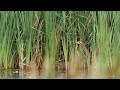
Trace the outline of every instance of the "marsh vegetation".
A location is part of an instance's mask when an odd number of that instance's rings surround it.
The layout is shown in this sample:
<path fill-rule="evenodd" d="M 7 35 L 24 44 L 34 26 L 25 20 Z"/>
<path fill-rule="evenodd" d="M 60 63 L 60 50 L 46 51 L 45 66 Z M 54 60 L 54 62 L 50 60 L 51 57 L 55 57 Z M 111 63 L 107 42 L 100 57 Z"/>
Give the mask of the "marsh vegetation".
<path fill-rule="evenodd" d="M 36 78 L 40 76 L 39 72 L 45 77 L 49 78 L 53 78 L 63 73 L 65 78 L 120 78 L 120 38 L 119 40 L 120 34 L 120 11 L 1 11 L 0 14 L 0 73 L 6 70 L 18 70 L 22 72 L 27 72 L 31 73 L 31 77 Z M 18 75 L 23 75 L 22 73 Z"/>

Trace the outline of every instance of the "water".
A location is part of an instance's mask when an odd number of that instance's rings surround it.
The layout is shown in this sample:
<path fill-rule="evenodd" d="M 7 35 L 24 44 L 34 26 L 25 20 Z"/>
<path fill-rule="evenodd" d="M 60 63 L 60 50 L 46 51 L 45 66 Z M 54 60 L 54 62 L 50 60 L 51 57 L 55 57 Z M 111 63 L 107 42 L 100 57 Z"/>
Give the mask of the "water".
<path fill-rule="evenodd" d="M 10 70 L 2 70 L 0 73 L 0 79 L 86 79 L 87 77 L 83 74 L 70 77 L 68 77 L 69 75 L 68 76 L 66 72 L 56 72 L 56 75 L 53 77 L 49 77 L 43 74 L 44 73 L 37 72 L 39 73 L 34 73 L 30 71 L 22 70 L 14 70 L 8 69 Z"/>
<path fill-rule="evenodd" d="M 83 72 L 77 73 L 71 76 L 67 73 L 64 71 L 56 72 L 55 75 L 51 76 L 47 75 L 44 74 L 44 72 L 40 73 L 42 72 L 34 73 L 30 71 L 22 70 L 4 70 L 4 72 L 3 70 L 1 74 L 0 72 L 0 79 L 111 79 L 109 78 L 114 79 L 112 78 L 116 79 L 120 79 L 120 73 L 118 74 L 113 75 L 112 77 L 108 77 L 107 75 L 104 76 L 100 74 L 100 77 L 98 77 L 95 75 L 93 75 L 87 72 Z"/>
<path fill-rule="evenodd" d="M 77 74 L 73 76 L 66 75 L 68 74 L 65 72 L 57 72 L 55 76 L 51 77 L 47 76 L 49 75 L 45 75 L 42 73 L 33 73 L 29 71 L 23 70 L 4 70 L 0 72 L 0 79 L 90 79 L 91 77 L 88 77 L 90 76 L 84 73 L 78 74 Z M 92 80 L 93 79 L 96 77 L 92 77 Z"/>
<path fill-rule="evenodd" d="M 66 79 L 66 75 L 65 72 L 61 72 L 58 76 L 58 73 L 56 73 L 55 77 L 47 77 L 43 74 L 39 72 L 37 73 L 32 73 L 31 71 L 21 70 L 14 70 L 8 69 L 10 70 L 2 70 L 0 73 L 0 79 L 52 79 L 50 78 L 55 79 Z"/>

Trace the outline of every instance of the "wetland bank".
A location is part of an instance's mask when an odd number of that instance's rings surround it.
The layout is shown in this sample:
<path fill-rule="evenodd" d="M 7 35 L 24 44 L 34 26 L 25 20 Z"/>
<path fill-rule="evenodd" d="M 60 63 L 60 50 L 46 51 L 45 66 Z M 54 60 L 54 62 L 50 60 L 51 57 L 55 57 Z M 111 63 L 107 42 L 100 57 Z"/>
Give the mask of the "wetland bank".
<path fill-rule="evenodd" d="M 6 79 L 11 78 L 15 79 L 16 78 L 20 79 L 25 78 L 32 79 L 42 79 L 57 78 L 64 79 L 75 78 L 79 79 L 84 78 L 104 78 L 111 79 L 120 78 L 120 38 L 119 40 L 120 34 L 120 11 L 1 11 L 0 14 L 0 78 Z"/>

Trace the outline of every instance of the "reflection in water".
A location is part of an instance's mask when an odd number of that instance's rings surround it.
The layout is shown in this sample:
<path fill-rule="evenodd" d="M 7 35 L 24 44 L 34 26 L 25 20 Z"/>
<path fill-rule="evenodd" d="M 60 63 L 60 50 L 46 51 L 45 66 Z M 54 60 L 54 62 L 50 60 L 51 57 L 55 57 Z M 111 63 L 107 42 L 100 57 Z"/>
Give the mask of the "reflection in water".
<path fill-rule="evenodd" d="M 55 77 L 52 77 L 48 75 L 43 74 L 46 72 L 37 72 L 35 73 L 34 71 L 34 73 L 30 71 L 22 70 L 4 70 L 0 71 L 0 79 L 87 79 L 91 78 L 92 79 L 96 78 L 96 77 L 92 75 L 92 77 L 90 73 L 89 74 L 84 72 L 79 73 L 73 76 L 68 75 L 68 73 L 66 72 L 56 72 Z M 117 79 L 118 77 L 118 80 L 120 75 L 119 73 L 116 77 L 116 75 L 113 77 L 111 78 L 116 78 Z"/>
<path fill-rule="evenodd" d="M 41 72 L 34 73 L 30 71 L 22 70 L 2 70 L 0 73 L 0 79 L 82 79 L 87 77 L 83 74 L 81 76 L 80 74 L 72 77 L 68 77 L 67 73 L 65 72 L 56 72 L 56 73 L 55 77 L 51 77 L 48 75 L 44 75 L 44 71 L 43 73 Z"/>
<path fill-rule="evenodd" d="M 26 79 L 26 74 L 28 73 L 24 74 L 23 72 L 25 71 L 15 70 L 4 70 L 2 71 L 1 71 L 0 75 L 0 79 Z"/>
<path fill-rule="evenodd" d="M 2 70 L 0 73 L 0 79 L 48 79 L 51 77 L 45 77 L 45 75 L 39 72 L 40 73 L 32 73 L 31 71 L 21 70 Z M 52 77 L 54 79 L 65 79 L 66 77 L 65 72 L 63 73 L 56 73 L 56 76 L 54 78 Z M 58 74 L 59 74 L 59 75 L 58 76 Z"/>

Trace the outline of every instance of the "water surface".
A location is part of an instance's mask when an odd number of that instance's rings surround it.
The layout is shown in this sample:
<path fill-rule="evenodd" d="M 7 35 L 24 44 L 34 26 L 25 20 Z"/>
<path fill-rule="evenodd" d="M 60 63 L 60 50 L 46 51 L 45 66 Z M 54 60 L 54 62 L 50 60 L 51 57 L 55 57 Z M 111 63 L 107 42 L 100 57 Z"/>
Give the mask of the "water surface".
<path fill-rule="evenodd" d="M 73 76 L 70 77 L 70 76 L 66 74 L 68 73 L 64 72 L 56 72 L 56 74 L 52 77 L 47 76 L 49 75 L 44 75 L 43 73 L 37 72 L 39 73 L 34 73 L 30 71 L 22 70 L 14 70 L 8 69 L 10 70 L 2 70 L 0 73 L 0 79 L 86 79 L 87 78 L 85 74 L 80 74 Z"/>

